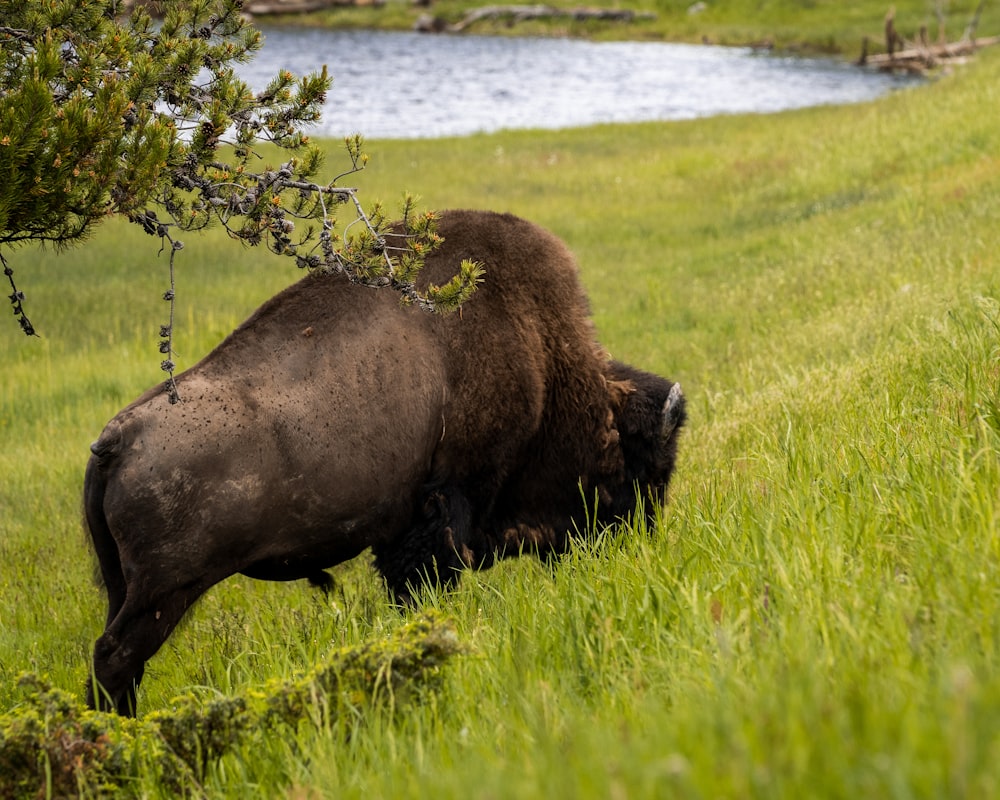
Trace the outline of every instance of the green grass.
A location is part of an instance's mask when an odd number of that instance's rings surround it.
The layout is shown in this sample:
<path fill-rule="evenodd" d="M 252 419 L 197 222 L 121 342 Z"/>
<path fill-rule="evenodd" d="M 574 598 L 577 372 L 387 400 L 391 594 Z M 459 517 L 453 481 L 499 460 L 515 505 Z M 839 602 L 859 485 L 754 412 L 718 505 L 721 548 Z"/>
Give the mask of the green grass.
<path fill-rule="evenodd" d="M 703 12 L 690 15 L 691 0 L 636 0 L 624 3 L 610 0 L 582 3 L 571 0 L 556 0 L 549 4 L 558 8 L 624 8 L 653 13 L 655 18 L 629 22 L 581 21 L 556 18 L 512 24 L 509 19 L 482 21 L 470 27 L 469 32 L 484 34 L 550 35 L 610 39 L 641 39 L 704 42 L 716 44 L 771 46 L 787 51 L 858 56 L 864 36 L 871 38 L 872 52 L 884 50 L 884 19 L 890 4 L 896 8 L 896 31 L 911 41 L 917 40 L 921 26 L 927 26 L 931 40 L 936 40 L 940 29 L 935 11 L 938 4 L 929 0 L 900 0 L 892 4 L 879 0 L 846 3 L 838 0 L 713 0 Z M 470 9 L 489 4 L 475 0 L 435 0 L 430 9 L 401 0 L 389 0 L 382 6 L 339 7 L 309 14 L 261 18 L 265 24 L 284 24 L 344 28 L 412 29 L 418 17 L 429 14 L 451 23 L 461 20 Z M 944 33 L 949 40 L 959 39 L 973 16 L 978 0 L 945 0 L 939 4 L 945 13 Z M 1000 8 L 989 2 L 982 12 L 977 33 L 979 37 L 1000 33 Z"/>
<path fill-rule="evenodd" d="M 405 188 L 420 192 L 427 207 L 475 206 L 514 211 L 557 231 L 577 253 L 602 340 L 615 356 L 682 381 L 691 411 L 672 499 L 652 530 L 613 528 L 551 569 L 528 558 L 464 577 L 457 591 L 424 599 L 451 616 L 472 652 L 450 667 L 443 690 L 417 708 L 377 714 L 354 725 L 269 736 L 214 765 L 193 796 L 260 797 L 971 797 L 1000 796 L 1000 226 L 1000 131 L 991 113 L 1000 100 L 1000 54 L 987 53 L 950 77 L 861 106 L 814 109 L 778 115 L 371 144 L 372 166 L 356 179 L 366 197 L 392 199 Z M 63 255 L 21 249 L 10 259 L 42 339 L 24 340 L 11 319 L 0 339 L 0 713 L 17 705 L 14 677 L 22 670 L 46 672 L 58 687 L 82 692 L 89 649 L 104 616 L 79 522 L 79 492 L 88 447 L 110 415 L 160 377 L 155 332 L 165 316 L 166 261 L 140 232 L 110 222 L 86 246 Z M 209 593 L 150 664 L 139 703 L 148 712 L 193 686 L 206 696 L 239 691 L 306 667 L 336 647 L 383 636 L 407 618 L 389 606 L 376 576 L 363 558 L 337 570 L 338 589 L 328 601 L 303 586 L 232 579 Z M 180 261 L 178 351 L 188 366 L 263 299 L 297 276 L 285 263 L 207 235 L 189 239 Z M 171 796 L 148 775 L 135 788 L 140 795 Z"/>

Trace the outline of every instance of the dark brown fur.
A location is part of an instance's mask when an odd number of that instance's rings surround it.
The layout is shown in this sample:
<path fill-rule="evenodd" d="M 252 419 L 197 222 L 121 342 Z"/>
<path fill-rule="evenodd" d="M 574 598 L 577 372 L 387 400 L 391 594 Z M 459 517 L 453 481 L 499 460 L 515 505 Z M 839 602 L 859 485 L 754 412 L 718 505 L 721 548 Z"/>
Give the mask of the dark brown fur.
<path fill-rule="evenodd" d="M 389 588 L 403 602 L 421 580 L 453 581 L 464 567 L 482 567 L 526 547 L 542 554 L 566 550 L 569 532 L 585 528 L 584 498 L 596 499 L 601 522 L 633 513 L 637 491 L 661 502 L 674 466 L 678 431 L 684 420 L 684 399 L 675 383 L 608 360 L 595 337 L 573 258 L 558 238 L 513 216 L 457 210 L 442 215 L 438 229 L 446 241 L 427 261 L 422 280 L 444 284 L 464 257 L 483 263 L 487 280 L 459 313 L 440 316 L 401 306 L 395 293 L 354 286 L 341 276 L 309 276 L 271 299 L 176 383 L 183 401 L 171 406 L 162 387 L 149 391 L 112 419 L 94 446 L 85 481 L 86 516 L 109 597 L 107 625 L 94 650 L 94 676 L 103 691 L 90 702 L 132 714 L 143 668 L 189 608 L 208 588 L 236 572 L 271 581 L 304 578 L 325 585 L 322 570 L 371 549 Z"/>

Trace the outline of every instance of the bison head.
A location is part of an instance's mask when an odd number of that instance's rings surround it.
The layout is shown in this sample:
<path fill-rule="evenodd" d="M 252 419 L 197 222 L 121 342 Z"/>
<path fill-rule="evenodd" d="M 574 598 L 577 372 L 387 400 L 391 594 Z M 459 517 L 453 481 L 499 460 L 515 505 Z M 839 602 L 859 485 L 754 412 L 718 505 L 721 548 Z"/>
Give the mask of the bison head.
<path fill-rule="evenodd" d="M 647 520 L 651 521 L 655 508 L 665 501 L 666 493 L 675 465 L 679 433 L 686 419 L 685 399 L 679 384 L 616 361 L 610 361 L 607 373 L 609 390 L 612 395 L 612 407 L 621 455 L 620 468 L 614 479 L 603 483 L 601 495 L 606 504 L 600 518 L 608 522 L 629 516 L 635 511 L 638 496 L 644 497 Z"/>

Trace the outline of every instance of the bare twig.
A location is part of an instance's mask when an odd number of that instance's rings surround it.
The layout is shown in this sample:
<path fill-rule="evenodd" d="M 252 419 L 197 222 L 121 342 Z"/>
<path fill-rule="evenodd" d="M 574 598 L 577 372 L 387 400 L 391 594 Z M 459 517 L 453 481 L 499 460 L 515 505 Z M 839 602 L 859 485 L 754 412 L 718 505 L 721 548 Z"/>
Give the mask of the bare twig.
<path fill-rule="evenodd" d="M 24 293 L 18 290 L 13 277 L 13 271 L 7 263 L 2 253 L 0 253 L 0 262 L 3 266 L 4 275 L 8 278 L 12 291 L 9 298 L 13 307 L 13 312 L 16 317 L 23 332 L 29 336 L 37 336 L 36 332 L 23 309 Z"/>
<path fill-rule="evenodd" d="M 978 4 L 975 12 L 964 32 L 962 37 L 963 41 L 975 42 L 975 35 L 981 16 L 986 4 L 986 0 L 981 0 Z"/>
<path fill-rule="evenodd" d="M 167 325 L 161 327 L 160 332 L 161 337 L 160 352 L 167 356 L 161 363 L 161 369 L 169 374 L 165 386 L 171 405 L 177 403 L 180 399 L 175 380 L 174 374 L 176 363 L 174 359 L 173 336 L 176 302 L 176 289 L 174 257 L 177 251 L 183 247 L 182 243 L 174 240 L 168 235 L 163 235 L 170 245 L 169 268 L 169 278 L 170 288 L 164 295 L 164 299 L 169 300 L 169 320 Z"/>

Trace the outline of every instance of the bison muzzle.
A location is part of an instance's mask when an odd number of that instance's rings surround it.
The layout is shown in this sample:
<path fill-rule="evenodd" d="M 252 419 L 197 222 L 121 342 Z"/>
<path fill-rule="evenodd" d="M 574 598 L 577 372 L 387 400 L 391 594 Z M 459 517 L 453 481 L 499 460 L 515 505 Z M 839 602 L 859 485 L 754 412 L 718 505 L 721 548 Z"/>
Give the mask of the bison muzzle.
<path fill-rule="evenodd" d="M 370 549 L 391 594 L 404 604 L 423 580 L 450 585 L 464 568 L 481 568 L 526 549 L 544 556 L 566 551 L 572 535 L 634 514 L 641 496 L 646 515 L 664 500 L 686 411 L 680 385 L 610 359 L 597 343 L 573 258 L 558 238 L 514 216 L 468 211 L 442 213 L 437 227 L 445 242 L 427 258 L 421 281 L 444 284 L 467 258 L 485 266 L 486 280 L 460 312 L 438 316 L 401 303 L 397 294 L 358 286 L 338 274 L 311 274 L 269 300 L 199 363 L 176 378 L 181 401 L 173 404 L 162 385 L 147 392 L 112 419 L 94 444 L 85 477 L 84 511 L 108 597 L 106 628 L 95 644 L 89 704 L 132 715 L 142 670 L 194 602 L 211 586 L 238 572 L 257 579 L 327 581 L 323 570 Z"/>

